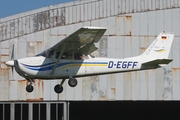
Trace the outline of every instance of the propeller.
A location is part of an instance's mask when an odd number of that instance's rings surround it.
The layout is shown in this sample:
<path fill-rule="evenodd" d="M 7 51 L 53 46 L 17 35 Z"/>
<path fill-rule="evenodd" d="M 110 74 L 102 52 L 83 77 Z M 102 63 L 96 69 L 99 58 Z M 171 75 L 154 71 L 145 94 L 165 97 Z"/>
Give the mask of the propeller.
<path fill-rule="evenodd" d="M 12 60 L 14 65 L 14 43 L 13 45 L 11 55 L 11 62 Z M 11 66 L 12 74 L 14 77 L 13 69 L 14 71 L 14 66 Z"/>
<path fill-rule="evenodd" d="M 13 45 L 11 55 L 11 60 L 14 60 L 14 43 Z"/>
<path fill-rule="evenodd" d="M 6 64 L 7 66 L 11 67 L 12 73 L 13 75 L 14 63 L 14 45 L 13 43 L 11 55 L 11 60 L 7 61 Z"/>

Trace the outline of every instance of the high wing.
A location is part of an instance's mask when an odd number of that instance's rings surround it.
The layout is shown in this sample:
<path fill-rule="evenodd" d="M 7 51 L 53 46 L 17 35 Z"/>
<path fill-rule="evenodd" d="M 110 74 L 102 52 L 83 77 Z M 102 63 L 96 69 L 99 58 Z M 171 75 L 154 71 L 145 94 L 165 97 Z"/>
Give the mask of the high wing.
<path fill-rule="evenodd" d="M 53 75 L 56 68 L 61 58 L 62 60 L 64 56 L 65 55 L 68 59 L 68 57 L 70 54 L 73 58 L 76 53 L 76 55 L 81 54 L 88 55 L 92 53 L 93 52 L 99 48 L 95 47 L 95 44 L 93 43 L 97 43 L 105 32 L 107 28 L 101 27 L 83 27 L 78 30 L 65 38 L 49 49 L 48 49 L 37 55 L 38 56 L 43 56 L 49 58 L 50 58 L 51 54 L 52 56 L 55 50 L 55 56 L 54 56 L 57 60 L 50 74 Z M 59 56 L 58 54 L 59 52 Z"/>
<path fill-rule="evenodd" d="M 95 47 L 94 43 L 97 43 L 103 35 L 105 32 L 107 28 L 101 27 L 83 27 L 78 30 L 65 38 L 52 47 L 50 48 L 55 51 L 59 51 L 59 53 L 62 49 L 64 45 L 65 47 L 63 51 L 65 53 L 73 53 L 71 52 L 87 55 L 93 52 L 97 49 L 99 48 Z"/>

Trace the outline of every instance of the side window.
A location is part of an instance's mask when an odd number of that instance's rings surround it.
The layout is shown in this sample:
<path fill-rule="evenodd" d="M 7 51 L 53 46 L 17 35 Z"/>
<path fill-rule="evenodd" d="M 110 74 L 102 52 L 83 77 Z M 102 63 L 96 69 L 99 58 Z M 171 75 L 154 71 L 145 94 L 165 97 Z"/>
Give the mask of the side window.
<path fill-rule="evenodd" d="M 58 58 L 60 54 L 60 52 L 56 52 L 55 58 L 58 59 Z"/>
<path fill-rule="evenodd" d="M 83 55 L 79 53 L 75 53 L 77 54 L 74 54 L 74 58 L 75 60 L 79 60 L 83 59 Z"/>
<path fill-rule="evenodd" d="M 72 59 L 72 53 L 64 53 L 61 58 L 62 59 Z"/>
<path fill-rule="evenodd" d="M 50 50 L 48 56 L 48 58 L 52 58 L 53 56 L 54 50 Z"/>
<path fill-rule="evenodd" d="M 62 57 L 60 58 L 63 59 L 72 59 L 72 54 L 70 53 L 63 53 Z M 60 52 L 56 52 L 55 58 L 58 59 L 58 58 L 60 54 Z"/>

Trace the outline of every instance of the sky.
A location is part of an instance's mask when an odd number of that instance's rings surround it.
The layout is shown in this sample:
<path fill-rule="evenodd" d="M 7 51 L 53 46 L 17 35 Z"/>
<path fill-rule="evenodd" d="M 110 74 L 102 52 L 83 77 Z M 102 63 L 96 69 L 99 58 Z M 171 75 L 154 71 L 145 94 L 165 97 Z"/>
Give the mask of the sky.
<path fill-rule="evenodd" d="M 2 18 L 16 14 L 32 10 L 40 8 L 45 7 L 52 5 L 63 3 L 75 1 L 77 0 L 0 0 L 0 18 Z"/>

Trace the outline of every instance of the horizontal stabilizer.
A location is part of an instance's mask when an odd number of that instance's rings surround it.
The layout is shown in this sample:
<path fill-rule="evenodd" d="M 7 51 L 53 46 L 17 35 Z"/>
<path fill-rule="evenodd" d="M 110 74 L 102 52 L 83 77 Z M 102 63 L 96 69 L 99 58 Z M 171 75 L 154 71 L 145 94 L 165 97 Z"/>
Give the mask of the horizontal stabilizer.
<path fill-rule="evenodd" d="M 173 62 L 173 59 L 155 59 L 157 60 L 153 60 L 148 62 L 143 63 L 143 65 L 159 65 L 160 66 L 169 64 L 172 60 Z"/>

